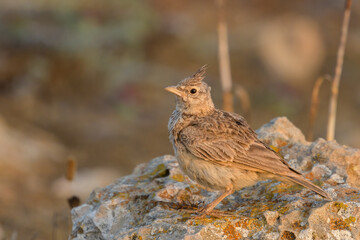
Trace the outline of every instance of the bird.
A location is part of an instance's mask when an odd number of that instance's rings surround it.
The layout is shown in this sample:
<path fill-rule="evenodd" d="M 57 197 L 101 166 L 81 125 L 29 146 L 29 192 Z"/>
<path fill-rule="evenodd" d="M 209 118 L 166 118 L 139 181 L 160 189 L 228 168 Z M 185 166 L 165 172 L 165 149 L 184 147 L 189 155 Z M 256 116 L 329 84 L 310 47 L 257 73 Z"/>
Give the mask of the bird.
<path fill-rule="evenodd" d="M 222 191 L 221 195 L 204 207 L 197 210 L 199 216 L 211 215 L 213 210 L 222 200 L 236 191 L 255 184 L 259 181 L 273 179 L 301 185 L 315 192 L 331 202 L 332 199 L 328 193 L 308 180 L 299 172 L 295 170 L 276 152 L 260 140 L 244 118 L 238 114 L 216 109 L 211 97 L 211 87 L 203 81 L 207 66 L 206 64 L 191 76 L 184 79 L 174 86 L 165 87 L 165 90 L 174 94 L 176 99 L 176 107 L 169 119 L 168 125 L 169 139 L 173 146 L 175 156 L 182 171 L 191 179 L 207 190 L 214 191 Z"/>

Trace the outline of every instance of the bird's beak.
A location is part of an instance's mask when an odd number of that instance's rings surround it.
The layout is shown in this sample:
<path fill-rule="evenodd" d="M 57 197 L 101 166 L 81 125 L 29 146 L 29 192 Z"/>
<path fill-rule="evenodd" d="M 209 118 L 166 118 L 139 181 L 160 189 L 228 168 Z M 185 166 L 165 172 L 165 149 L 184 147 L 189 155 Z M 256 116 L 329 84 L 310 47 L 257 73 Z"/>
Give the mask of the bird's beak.
<path fill-rule="evenodd" d="M 170 87 L 166 87 L 165 90 L 170 92 L 176 95 L 181 97 L 183 96 L 183 92 L 177 89 L 176 86 L 168 86 Z"/>

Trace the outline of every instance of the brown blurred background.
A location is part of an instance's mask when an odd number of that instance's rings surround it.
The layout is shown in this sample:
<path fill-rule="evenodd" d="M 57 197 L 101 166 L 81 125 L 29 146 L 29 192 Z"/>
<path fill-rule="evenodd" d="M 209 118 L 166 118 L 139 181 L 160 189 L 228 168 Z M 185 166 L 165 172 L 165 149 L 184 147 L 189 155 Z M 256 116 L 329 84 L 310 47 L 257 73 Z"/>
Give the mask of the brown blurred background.
<path fill-rule="evenodd" d="M 166 86 L 171 85 L 188 76 L 205 64 L 209 65 L 206 81 L 212 86 L 212 93 L 216 106 L 221 107 L 222 100 L 217 57 L 217 9 L 214 1 L 114 0 L 105 1 L 85 0 L 80 1 L 62 0 L 47 1 L 1 0 L 0 5 L 0 239 L 67 239 L 71 225 L 66 199 L 75 194 L 84 202 L 93 188 L 103 186 L 128 173 L 138 164 L 173 151 L 167 136 L 167 121 L 174 107 L 174 97 L 162 89 Z M 286 116 L 305 133 L 307 129 L 311 91 L 316 77 L 325 74 L 333 74 L 343 12 L 344 2 L 339 0 L 253 1 L 228 0 L 227 11 L 231 63 L 234 86 L 241 85 L 247 90 L 251 100 L 251 124 L 255 129 L 277 116 Z M 339 143 L 360 148 L 360 4 L 354 1 L 353 6 L 341 85 L 337 118 L 336 138 Z M 319 115 L 315 125 L 314 137 L 325 137 L 326 130 L 330 83 L 325 82 L 320 92 Z M 70 155 L 77 160 L 78 170 L 74 180 L 71 184 L 65 180 L 66 162 Z M 239 100 L 235 98 L 235 112 L 242 113 Z"/>

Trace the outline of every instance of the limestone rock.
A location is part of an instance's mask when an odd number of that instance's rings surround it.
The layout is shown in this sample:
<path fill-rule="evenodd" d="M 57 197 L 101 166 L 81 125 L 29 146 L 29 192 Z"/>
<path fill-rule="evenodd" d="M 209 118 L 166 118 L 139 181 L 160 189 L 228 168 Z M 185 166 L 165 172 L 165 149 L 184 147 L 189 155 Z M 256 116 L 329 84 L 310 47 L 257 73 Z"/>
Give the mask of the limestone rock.
<path fill-rule="evenodd" d="M 320 185 L 335 199 L 330 203 L 311 191 L 302 187 L 269 180 L 260 182 L 253 186 L 245 188 L 228 197 L 216 208 L 222 217 L 217 218 L 211 217 L 196 219 L 192 218 L 194 209 L 201 207 L 218 196 L 219 192 L 207 192 L 183 175 L 174 157 L 169 155 L 156 158 L 145 164 L 139 165 L 131 175 L 121 178 L 105 188 L 94 190 L 86 203 L 72 210 L 73 227 L 70 239 L 82 240 L 103 239 L 185 239 L 189 240 L 206 239 L 326 239 L 360 239 L 360 196 L 356 178 L 359 167 L 359 150 L 353 149 L 320 139 L 312 143 L 306 142 L 301 132 L 285 118 L 277 118 L 257 131 L 260 137 L 288 160 L 316 184 Z"/>
<path fill-rule="evenodd" d="M 256 132 L 259 138 L 276 147 L 281 147 L 285 144 L 291 142 L 296 142 L 300 143 L 305 144 L 306 142 L 305 138 L 301 131 L 297 128 L 285 117 L 279 117 L 272 120 L 268 123 L 259 128 Z"/>
<path fill-rule="evenodd" d="M 279 216 L 279 213 L 276 211 L 270 211 L 268 210 L 264 212 L 264 214 L 267 224 L 271 226 L 275 224 L 276 224 L 276 222 Z"/>

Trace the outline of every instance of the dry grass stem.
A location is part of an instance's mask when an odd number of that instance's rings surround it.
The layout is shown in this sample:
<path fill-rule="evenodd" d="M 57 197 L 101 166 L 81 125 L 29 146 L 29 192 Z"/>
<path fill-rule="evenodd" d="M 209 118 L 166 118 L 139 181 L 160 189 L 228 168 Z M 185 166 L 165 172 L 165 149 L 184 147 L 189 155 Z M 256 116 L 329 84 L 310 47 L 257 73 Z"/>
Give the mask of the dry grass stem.
<path fill-rule="evenodd" d="M 306 138 L 308 141 L 312 141 L 313 137 L 313 133 L 314 125 L 317 113 L 319 98 L 319 91 L 322 85 L 324 78 L 323 76 L 319 76 L 315 82 L 312 92 L 311 103 L 309 117 L 309 122 L 307 134 Z"/>
<path fill-rule="evenodd" d="M 217 0 L 219 12 L 218 25 L 218 50 L 219 60 L 220 76 L 223 93 L 223 110 L 233 112 L 233 99 L 231 90 L 232 86 L 232 82 L 230 62 L 229 52 L 227 28 L 226 17 L 225 0 Z"/>
<path fill-rule="evenodd" d="M 337 109 L 337 102 L 339 85 L 341 77 L 345 49 L 348 32 L 351 10 L 351 0 L 346 0 L 345 9 L 342 26 L 341 30 L 340 41 L 337 54 L 337 58 L 334 76 L 333 82 L 332 82 L 330 102 L 329 109 L 328 123 L 327 130 L 327 140 L 329 141 L 334 140 L 335 134 L 336 113 Z"/>
<path fill-rule="evenodd" d="M 76 159 L 73 157 L 69 157 L 67 161 L 67 162 L 66 179 L 70 181 L 72 181 L 74 178 L 76 173 L 77 167 Z"/>
<path fill-rule="evenodd" d="M 309 141 L 312 141 L 315 122 L 317 114 L 318 109 L 319 97 L 319 92 L 321 87 L 324 80 L 328 80 L 330 82 L 332 81 L 332 77 L 329 75 L 327 75 L 318 77 L 315 83 L 312 92 L 311 102 L 309 116 L 309 123 L 308 128 L 307 135 L 306 139 Z"/>
<path fill-rule="evenodd" d="M 237 97 L 238 97 L 240 101 L 241 107 L 243 111 L 242 115 L 249 121 L 247 122 L 251 122 L 251 103 L 249 95 L 244 87 L 243 87 L 239 85 L 237 87 L 236 85 L 235 93 Z"/>

